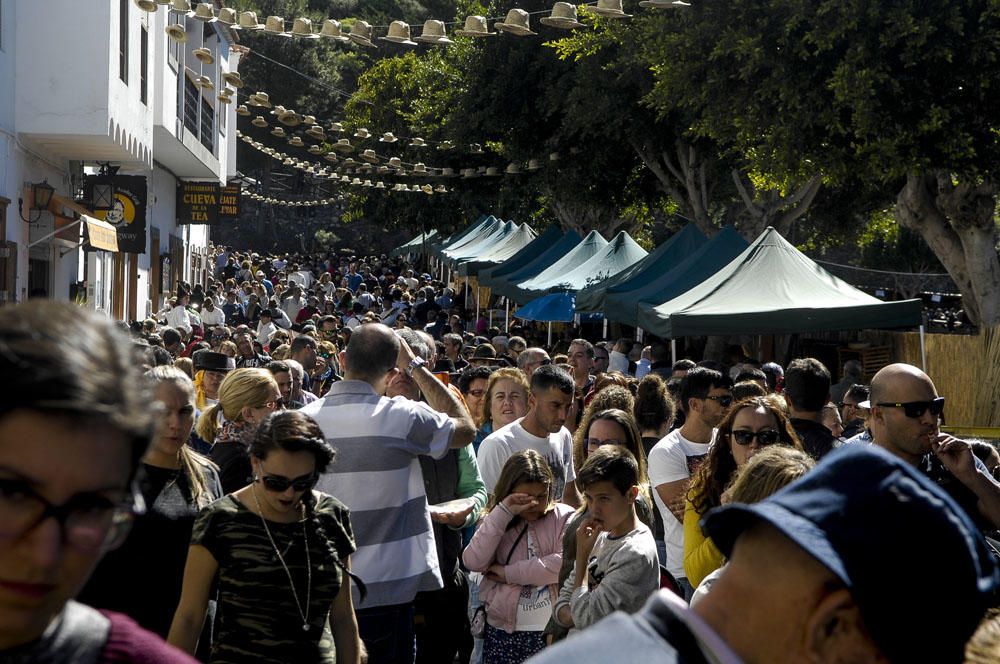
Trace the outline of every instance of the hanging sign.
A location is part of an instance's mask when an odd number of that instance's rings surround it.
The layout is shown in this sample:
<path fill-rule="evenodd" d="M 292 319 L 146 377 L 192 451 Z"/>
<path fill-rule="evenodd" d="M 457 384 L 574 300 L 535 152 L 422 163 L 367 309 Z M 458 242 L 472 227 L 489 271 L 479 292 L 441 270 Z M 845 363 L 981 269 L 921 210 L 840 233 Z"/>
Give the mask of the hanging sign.
<path fill-rule="evenodd" d="M 220 185 L 216 182 L 179 182 L 177 186 L 176 208 L 177 224 L 218 224 L 219 216 Z"/>
<path fill-rule="evenodd" d="M 115 175 L 113 179 L 114 197 L 110 209 L 94 211 L 93 216 L 109 224 L 117 230 L 117 251 L 124 253 L 144 254 L 146 250 L 146 226 L 147 184 L 145 176 L 125 175 Z M 93 200 L 93 187 L 99 176 L 86 176 L 84 183 L 84 199 Z"/>
<path fill-rule="evenodd" d="M 220 219 L 233 219 L 239 216 L 240 211 L 241 185 L 229 185 L 220 188 L 219 203 L 219 213 L 218 215 Z"/>

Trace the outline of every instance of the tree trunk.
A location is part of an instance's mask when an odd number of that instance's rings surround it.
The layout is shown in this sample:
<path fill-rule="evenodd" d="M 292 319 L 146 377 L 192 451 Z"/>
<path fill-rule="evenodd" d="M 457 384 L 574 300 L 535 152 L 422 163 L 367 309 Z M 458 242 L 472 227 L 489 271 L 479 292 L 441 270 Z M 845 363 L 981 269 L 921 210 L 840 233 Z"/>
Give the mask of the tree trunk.
<path fill-rule="evenodd" d="M 672 151 L 656 149 L 650 142 L 643 142 L 633 139 L 631 145 L 645 165 L 656 177 L 665 193 L 679 205 L 685 215 L 695 223 L 696 227 L 708 236 L 714 235 L 717 230 L 710 212 L 712 197 L 713 182 L 709 175 L 710 164 L 695 147 L 680 139 L 676 140 Z"/>
<path fill-rule="evenodd" d="M 797 187 L 791 194 L 783 195 L 776 189 L 760 192 L 746 174 L 738 169 L 732 169 L 731 175 L 743 205 L 742 209 L 734 212 L 733 224 L 742 235 L 749 240 L 756 238 L 768 227 L 774 227 L 784 238 L 790 233 L 793 223 L 807 212 L 822 185 L 822 178 L 818 174 Z"/>
<path fill-rule="evenodd" d="M 581 237 L 585 237 L 591 230 L 596 230 L 606 239 L 610 239 L 620 230 L 632 231 L 636 220 L 634 215 L 621 216 L 612 208 L 564 199 L 559 199 L 547 192 L 551 209 L 565 230 L 575 230 Z"/>
<path fill-rule="evenodd" d="M 1000 260 L 997 253 L 997 229 L 995 216 L 997 188 L 990 180 L 980 183 L 955 182 L 949 173 L 938 171 L 909 175 L 904 186 L 898 195 L 895 216 L 900 224 L 920 234 L 944 266 L 963 295 L 963 306 L 970 320 L 976 325 L 991 326 L 1000 324 Z"/>

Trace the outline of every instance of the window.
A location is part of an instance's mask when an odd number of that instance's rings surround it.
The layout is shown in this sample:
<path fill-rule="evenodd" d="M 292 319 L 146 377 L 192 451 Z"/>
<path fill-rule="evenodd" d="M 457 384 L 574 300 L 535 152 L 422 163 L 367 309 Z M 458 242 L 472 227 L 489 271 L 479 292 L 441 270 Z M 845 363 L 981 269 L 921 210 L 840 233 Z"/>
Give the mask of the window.
<path fill-rule="evenodd" d="M 183 99 L 183 119 L 185 128 L 197 136 L 199 127 L 199 110 L 200 92 L 198 86 L 189 78 L 185 76 L 185 93 Z"/>
<path fill-rule="evenodd" d="M 180 59 L 182 45 L 169 37 L 167 40 L 168 46 L 168 61 L 175 71 L 177 70 L 177 64 Z M 183 20 L 183 16 L 175 12 L 169 12 L 168 17 L 168 23 L 172 25 L 184 25 Z"/>
<path fill-rule="evenodd" d="M 148 29 L 143 25 L 140 35 L 140 100 L 145 106 L 148 102 L 148 56 Z"/>
<path fill-rule="evenodd" d="M 202 143 L 208 150 L 214 154 L 214 139 L 215 135 L 214 124 L 214 109 L 207 99 L 203 99 L 201 103 L 201 134 L 200 138 Z"/>
<path fill-rule="evenodd" d="M 128 86 L 128 71 L 129 61 L 128 44 L 129 4 L 128 0 L 120 0 L 119 31 L 119 65 L 120 71 L 119 75 L 121 80 Z"/>

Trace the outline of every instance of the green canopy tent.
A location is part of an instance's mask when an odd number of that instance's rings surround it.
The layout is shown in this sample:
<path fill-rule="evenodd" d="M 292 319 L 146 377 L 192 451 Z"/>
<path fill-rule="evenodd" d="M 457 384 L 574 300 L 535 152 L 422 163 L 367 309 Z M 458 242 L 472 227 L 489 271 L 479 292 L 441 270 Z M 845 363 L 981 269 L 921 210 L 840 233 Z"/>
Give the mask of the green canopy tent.
<path fill-rule="evenodd" d="M 441 260 L 449 260 L 449 252 L 454 253 L 466 247 L 474 244 L 491 233 L 504 223 L 491 215 L 484 219 L 475 226 L 454 239 L 450 239 L 448 243 L 437 250 L 436 255 Z"/>
<path fill-rule="evenodd" d="M 655 279 L 672 269 L 709 240 L 693 225 L 689 223 L 641 260 L 610 278 L 584 288 L 576 295 L 576 307 L 578 312 L 604 312 L 607 293 L 613 290 L 617 292 L 631 289 Z"/>
<path fill-rule="evenodd" d="M 457 272 L 461 275 L 478 275 L 486 268 L 499 265 L 517 254 L 537 238 L 535 231 L 527 224 L 523 224 L 499 242 L 491 249 L 474 257 L 457 260 Z"/>
<path fill-rule="evenodd" d="M 436 239 L 439 232 L 435 229 L 419 235 L 404 244 L 397 247 L 390 252 L 390 257 L 399 257 L 423 252 L 430 249 L 431 242 Z"/>
<path fill-rule="evenodd" d="M 568 274 L 588 261 L 603 250 L 609 244 L 596 230 L 590 232 L 580 243 L 563 256 L 532 278 L 517 283 L 513 288 L 510 297 L 520 304 L 547 293 L 550 289 L 569 290 L 560 286 L 562 276 Z"/>
<path fill-rule="evenodd" d="M 479 274 L 480 283 L 488 287 L 493 287 L 496 280 L 505 275 L 510 274 L 526 266 L 547 251 L 565 235 L 557 225 L 550 225 L 543 233 L 513 255 L 497 265 L 480 269 Z M 578 243 L 580 238 L 577 236 L 573 244 Z"/>
<path fill-rule="evenodd" d="M 490 231 L 479 236 L 477 240 L 457 249 L 444 251 L 444 260 L 453 267 L 457 267 L 458 261 L 471 259 L 489 251 L 503 242 L 510 235 L 521 227 L 514 222 L 498 220 L 498 224 Z"/>
<path fill-rule="evenodd" d="M 611 289 L 606 293 L 605 314 L 609 319 L 638 326 L 639 303 L 660 303 L 682 294 L 713 275 L 728 264 L 748 247 L 748 242 L 741 237 L 732 226 L 726 225 L 713 238 L 675 264 L 672 270 L 645 281 L 639 276 L 628 284 L 622 284 Z"/>
<path fill-rule="evenodd" d="M 517 283 L 534 277 L 562 258 L 583 241 L 575 231 L 569 230 L 534 259 L 522 267 L 499 276 L 500 268 L 496 269 L 493 273 L 493 279 L 489 282 L 494 291 L 509 298 L 515 292 Z M 499 267 L 505 268 L 506 264 Z"/>
<path fill-rule="evenodd" d="M 660 304 L 640 304 L 638 319 L 643 328 L 663 338 L 703 335 L 780 334 L 874 328 L 891 328 L 917 326 L 922 321 L 920 300 L 885 302 L 866 294 L 825 271 L 769 227 L 746 250 L 712 276 L 683 293 Z"/>

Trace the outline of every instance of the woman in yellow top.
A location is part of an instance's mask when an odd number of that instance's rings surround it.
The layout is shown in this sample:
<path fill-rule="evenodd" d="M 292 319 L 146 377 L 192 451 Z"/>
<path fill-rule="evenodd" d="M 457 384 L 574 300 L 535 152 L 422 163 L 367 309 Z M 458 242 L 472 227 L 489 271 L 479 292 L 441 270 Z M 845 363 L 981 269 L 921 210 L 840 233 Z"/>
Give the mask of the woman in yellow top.
<path fill-rule="evenodd" d="M 782 444 L 802 450 L 802 446 L 781 407 L 771 397 L 751 397 L 733 405 L 717 429 L 713 445 L 706 459 L 697 472 L 688 491 L 684 519 L 684 566 L 687 577 L 692 586 L 697 587 L 704 578 L 723 564 L 724 558 L 711 540 L 705 537 L 700 526 L 701 519 L 709 510 L 722 504 L 726 490 L 740 468 L 760 449 L 769 445 Z"/>

